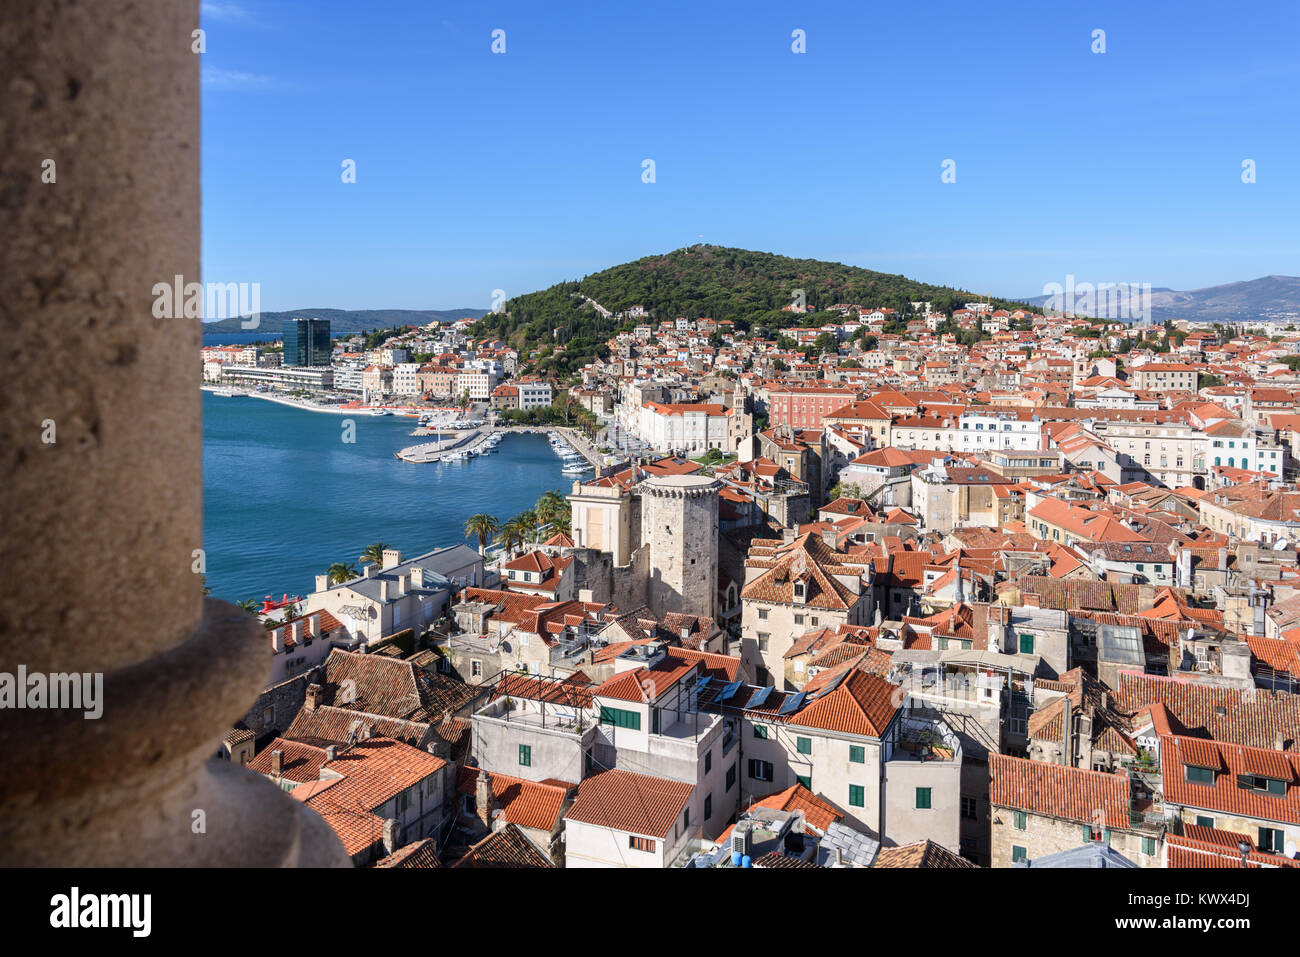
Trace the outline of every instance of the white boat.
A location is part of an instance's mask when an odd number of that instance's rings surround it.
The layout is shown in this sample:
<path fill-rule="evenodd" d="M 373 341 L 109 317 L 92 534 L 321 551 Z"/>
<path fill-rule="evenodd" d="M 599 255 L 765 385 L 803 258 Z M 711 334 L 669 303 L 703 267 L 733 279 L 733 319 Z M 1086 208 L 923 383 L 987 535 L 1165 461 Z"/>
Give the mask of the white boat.
<path fill-rule="evenodd" d="M 580 474 L 590 471 L 590 466 L 585 463 L 572 463 L 564 466 L 561 470 L 562 474 Z"/>
<path fill-rule="evenodd" d="M 384 409 L 372 409 L 370 413 L 373 416 L 384 416 L 391 415 L 391 411 Z"/>

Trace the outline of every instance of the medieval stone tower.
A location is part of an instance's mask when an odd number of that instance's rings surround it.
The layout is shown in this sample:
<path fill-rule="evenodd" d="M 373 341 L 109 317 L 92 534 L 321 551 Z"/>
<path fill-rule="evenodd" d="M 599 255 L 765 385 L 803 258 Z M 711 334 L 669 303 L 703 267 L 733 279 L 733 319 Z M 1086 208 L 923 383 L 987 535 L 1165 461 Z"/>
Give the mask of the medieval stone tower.
<path fill-rule="evenodd" d="M 648 478 L 640 487 L 642 502 L 641 528 L 643 545 L 648 553 L 647 605 L 657 616 L 677 612 L 711 618 L 715 616 L 718 557 L 718 493 L 721 484 L 714 478 L 698 475 L 673 475 Z"/>

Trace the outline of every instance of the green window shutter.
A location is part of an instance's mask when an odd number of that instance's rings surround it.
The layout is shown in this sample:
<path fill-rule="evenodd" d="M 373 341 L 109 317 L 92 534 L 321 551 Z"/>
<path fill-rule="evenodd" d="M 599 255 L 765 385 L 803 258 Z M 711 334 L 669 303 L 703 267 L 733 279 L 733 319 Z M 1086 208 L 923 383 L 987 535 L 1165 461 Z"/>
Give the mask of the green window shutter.
<path fill-rule="evenodd" d="M 916 809 L 931 809 L 931 793 L 932 789 L 927 787 L 925 788 L 917 787 L 915 794 L 915 805 Z"/>
<path fill-rule="evenodd" d="M 705 764 L 704 769 L 706 774 L 711 771 L 712 759 L 712 754 L 711 750 L 705 753 Z"/>
<path fill-rule="evenodd" d="M 733 763 L 726 773 L 725 784 L 726 790 L 729 791 L 735 784 L 737 776 L 737 765 Z"/>
<path fill-rule="evenodd" d="M 1013 816 L 1014 828 L 1021 830 L 1027 830 L 1027 816 L 1025 812 L 1021 811 L 1014 811 Z"/>
<path fill-rule="evenodd" d="M 1082 825 L 1082 839 L 1086 842 L 1092 842 L 1092 828 L 1088 825 Z"/>
<path fill-rule="evenodd" d="M 704 809 L 703 811 L 705 820 L 712 818 L 712 798 L 711 794 L 706 796 L 704 804 Z"/>
<path fill-rule="evenodd" d="M 623 709 L 602 706 L 600 712 L 600 723 L 606 725 L 633 730 L 640 730 L 640 714 L 634 711 Z"/>
<path fill-rule="evenodd" d="M 1012 861 L 1015 863 L 1027 861 L 1027 855 L 1026 848 L 1022 846 L 1014 845 L 1012 847 Z"/>
<path fill-rule="evenodd" d="M 519 763 L 522 766 L 531 766 L 531 746 L 527 745 L 519 745 L 518 753 Z"/>
<path fill-rule="evenodd" d="M 849 785 L 849 804 L 853 807 L 865 807 L 865 791 L 864 787 L 857 785 Z"/>
<path fill-rule="evenodd" d="M 1109 828 L 1105 828 L 1102 832 L 1102 840 L 1105 844 L 1109 845 L 1111 840 L 1111 832 Z"/>
<path fill-rule="evenodd" d="M 849 759 L 851 763 L 865 763 L 865 748 L 861 746 L 850 746 L 849 753 Z"/>
<path fill-rule="evenodd" d="M 802 786 L 810 790 L 811 790 L 811 775 L 798 775 L 797 780 Z"/>
<path fill-rule="evenodd" d="M 812 749 L 811 746 L 811 739 L 806 737 L 797 737 L 796 742 L 797 752 L 803 754 L 810 754 Z"/>
<path fill-rule="evenodd" d="M 1019 636 L 1019 647 L 1020 653 L 1027 654 L 1034 654 L 1034 635 L 1027 633 L 1021 633 Z"/>
<path fill-rule="evenodd" d="M 1142 853 L 1145 855 L 1150 856 L 1155 854 L 1155 838 L 1143 838 L 1142 843 Z"/>
<path fill-rule="evenodd" d="M 768 739 L 768 730 L 766 726 L 762 725 L 753 725 L 754 738 L 759 739 Z"/>
<path fill-rule="evenodd" d="M 1214 819 L 1213 817 L 1198 815 L 1196 819 L 1196 825 L 1213 828 L 1214 826 Z"/>

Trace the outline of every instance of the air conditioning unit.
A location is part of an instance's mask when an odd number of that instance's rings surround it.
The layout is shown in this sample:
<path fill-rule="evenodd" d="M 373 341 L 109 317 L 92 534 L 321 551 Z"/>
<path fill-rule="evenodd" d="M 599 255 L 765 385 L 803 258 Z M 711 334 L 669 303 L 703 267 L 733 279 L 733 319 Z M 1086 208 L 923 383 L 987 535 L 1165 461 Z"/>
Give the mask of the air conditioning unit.
<path fill-rule="evenodd" d="M 741 821 L 734 826 L 731 836 L 731 849 L 733 853 L 746 856 L 751 854 L 752 846 L 752 836 L 751 832 L 752 822 L 746 821 Z"/>

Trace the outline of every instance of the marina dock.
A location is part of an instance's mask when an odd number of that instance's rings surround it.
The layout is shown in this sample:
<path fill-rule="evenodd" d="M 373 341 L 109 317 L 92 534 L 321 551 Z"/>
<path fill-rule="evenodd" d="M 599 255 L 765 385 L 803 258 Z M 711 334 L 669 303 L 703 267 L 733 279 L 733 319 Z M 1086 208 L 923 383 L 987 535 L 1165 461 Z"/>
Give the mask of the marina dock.
<path fill-rule="evenodd" d="M 414 445 L 401 449 L 393 455 L 400 460 L 420 464 L 436 462 L 458 456 L 465 452 L 477 452 L 497 434 L 524 433 L 557 434 L 583 458 L 594 469 L 599 470 L 603 464 L 600 454 L 573 429 L 545 427 L 489 427 L 462 434 L 451 444 L 433 442 Z M 414 436 L 435 434 L 436 430 L 421 427 L 413 432 Z"/>

